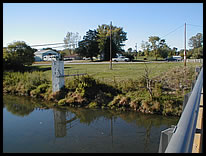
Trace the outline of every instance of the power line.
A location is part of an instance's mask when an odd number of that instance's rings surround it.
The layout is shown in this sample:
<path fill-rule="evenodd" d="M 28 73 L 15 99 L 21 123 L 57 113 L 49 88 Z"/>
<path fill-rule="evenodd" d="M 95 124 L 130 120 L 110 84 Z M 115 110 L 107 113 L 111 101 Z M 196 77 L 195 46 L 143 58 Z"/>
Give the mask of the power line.
<path fill-rule="evenodd" d="M 57 48 L 64 47 L 64 45 L 60 46 L 52 47 L 47 47 L 50 48 Z M 38 49 L 43 49 L 41 48 L 35 48 Z"/>
<path fill-rule="evenodd" d="M 204 26 L 190 24 L 188 24 L 186 25 L 198 27 L 202 27 Z"/>
<path fill-rule="evenodd" d="M 184 24 L 180 26 L 175 29 L 167 34 L 161 37 L 162 38 L 176 31 L 182 27 L 184 26 Z"/>
<path fill-rule="evenodd" d="M 54 48 L 65 47 L 63 44 L 62 46 L 52 47 L 50 48 Z"/>
<path fill-rule="evenodd" d="M 50 44 L 46 44 L 36 45 L 29 46 L 31 47 L 35 47 L 42 46 L 53 45 L 64 44 L 66 43 L 54 43 Z"/>

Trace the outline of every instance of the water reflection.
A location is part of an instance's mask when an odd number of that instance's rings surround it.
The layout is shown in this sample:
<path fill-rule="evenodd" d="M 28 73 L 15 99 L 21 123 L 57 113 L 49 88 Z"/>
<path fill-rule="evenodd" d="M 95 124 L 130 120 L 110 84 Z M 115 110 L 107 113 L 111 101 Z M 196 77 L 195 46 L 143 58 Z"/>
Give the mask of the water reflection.
<path fill-rule="evenodd" d="M 176 124 L 179 118 L 173 117 L 165 117 L 157 115 L 148 115 L 140 113 L 134 112 L 122 112 L 107 110 L 76 108 L 60 107 L 62 108 L 51 108 L 49 109 L 48 105 L 53 106 L 47 102 L 47 103 L 30 98 L 5 95 L 3 98 L 3 104 L 7 110 L 14 115 L 21 117 L 28 117 L 32 112 L 37 113 L 41 110 L 47 109 L 52 113 L 53 117 L 53 124 L 54 132 L 53 134 L 56 139 L 64 138 L 68 138 L 71 140 L 77 136 L 79 138 L 77 146 L 82 146 L 85 144 L 84 141 L 92 140 L 94 141 L 93 145 L 90 141 L 90 144 L 95 147 L 95 142 L 99 143 L 99 139 L 103 139 L 102 142 L 107 142 L 107 144 L 102 143 L 102 150 L 108 146 L 112 146 L 110 150 L 119 151 L 125 151 L 128 149 L 121 149 L 122 145 L 126 143 L 129 149 L 129 146 L 133 146 L 134 151 L 138 149 L 145 152 L 151 151 L 152 146 L 155 146 L 155 151 L 159 150 L 158 149 L 158 144 L 161 130 Z M 70 143 L 74 146 L 76 142 L 72 141 Z M 130 142 L 131 139 L 137 139 L 134 141 Z M 108 144 L 108 139 L 110 139 L 110 143 Z M 133 143 L 134 145 L 129 145 Z"/>
<path fill-rule="evenodd" d="M 63 110 L 53 109 L 54 119 L 55 137 L 62 137 L 66 136 L 68 131 L 73 127 L 74 127 L 77 120 L 80 119 L 81 122 L 83 123 L 87 123 L 88 125 L 93 121 L 99 118 L 95 115 L 93 116 L 94 113 L 92 113 L 88 110 L 85 111 L 82 109 L 83 113 L 84 112 L 84 116 L 81 115 L 78 119 L 77 115 L 74 114 L 70 112 Z M 110 134 L 112 142 L 112 146 L 113 144 L 113 117 L 111 116 L 109 116 L 110 124 Z M 73 112 L 74 112 L 78 111 L 74 109 Z M 100 110 L 95 110 L 98 111 Z M 85 113 L 88 112 L 90 113 Z M 80 114 L 82 113 L 77 113 Z"/>
<path fill-rule="evenodd" d="M 158 127 L 162 125 L 162 124 L 170 126 L 171 125 L 179 119 L 175 117 L 167 117 L 163 116 L 155 115 L 144 114 L 136 112 L 122 112 L 110 110 L 88 109 L 80 108 L 62 107 L 60 108 L 52 108 L 53 110 L 54 119 L 55 135 L 57 137 L 62 137 L 66 135 L 66 131 L 73 127 L 74 125 L 73 123 L 78 119 L 80 123 L 84 124 L 89 125 L 95 121 L 102 117 L 106 119 L 106 120 L 110 120 L 111 126 L 111 133 L 112 135 L 113 119 L 115 122 L 115 119 L 120 118 L 127 122 L 128 123 L 132 123 L 141 127 L 145 128 L 147 132 L 147 136 L 149 136 L 150 132 L 152 126 Z M 11 112 L 13 115 L 22 116 L 22 117 L 27 116 L 32 112 L 36 110 L 48 109 L 47 104 L 46 106 L 45 102 L 40 101 L 40 102 L 33 99 L 27 99 L 29 98 L 7 95 L 3 97 L 3 105 L 6 107 L 7 111 Z"/>
<path fill-rule="evenodd" d="M 72 117 L 74 116 L 71 117 L 72 114 L 68 112 L 64 111 L 66 110 L 60 110 L 62 111 L 54 109 L 53 112 L 54 116 L 54 120 L 55 136 L 58 137 L 62 137 L 66 136 L 68 130 L 74 126 L 73 123 L 76 119 L 77 121 L 77 117 L 76 116 Z M 69 115 L 69 119 L 67 119 L 68 117 Z"/>
<path fill-rule="evenodd" d="M 13 97 L 9 96 L 5 98 L 3 98 L 3 105 L 7 108 L 7 112 L 8 111 L 15 115 L 24 117 L 25 116 L 29 115 L 34 110 L 35 106 L 34 107 L 33 103 L 28 102 L 28 98 L 27 100 L 23 98 L 21 99 L 18 98 L 20 97 L 14 97 L 16 96 Z"/>

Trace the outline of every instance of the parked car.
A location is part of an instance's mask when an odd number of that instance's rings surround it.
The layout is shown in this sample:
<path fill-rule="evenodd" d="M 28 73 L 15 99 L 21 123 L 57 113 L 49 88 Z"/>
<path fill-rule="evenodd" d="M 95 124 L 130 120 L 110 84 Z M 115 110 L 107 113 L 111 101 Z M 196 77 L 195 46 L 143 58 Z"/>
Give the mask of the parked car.
<path fill-rule="evenodd" d="M 84 57 L 83 56 L 83 60 L 90 60 L 90 58 Z"/>
<path fill-rule="evenodd" d="M 72 61 L 73 59 L 74 58 L 64 57 L 63 60 L 66 61 Z"/>
<path fill-rule="evenodd" d="M 173 56 L 169 58 L 165 58 L 167 59 L 165 60 L 169 62 L 170 61 L 181 61 L 182 59 L 182 57 L 180 56 Z"/>
<path fill-rule="evenodd" d="M 49 61 L 56 60 L 54 61 L 58 60 L 56 59 L 60 57 L 57 55 L 46 55 L 43 57 L 43 61 Z"/>
<path fill-rule="evenodd" d="M 112 58 L 112 61 L 119 62 L 119 61 L 123 61 L 127 62 L 131 60 L 130 59 L 124 56 L 120 56 L 116 58 Z"/>

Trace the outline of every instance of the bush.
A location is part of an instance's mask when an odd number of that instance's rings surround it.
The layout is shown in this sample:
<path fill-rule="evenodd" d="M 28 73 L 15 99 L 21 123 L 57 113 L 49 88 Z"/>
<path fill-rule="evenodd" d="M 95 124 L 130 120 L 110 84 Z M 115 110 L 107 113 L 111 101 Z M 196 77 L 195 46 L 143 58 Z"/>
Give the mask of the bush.
<path fill-rule="evenodd" d="M 173 113 L 173 107 L 172 109 L 173 101 L 171 100 L 165 100 L 163 103 L 163 107 L 162 114 L 166 116 L 174 114 Z"/>
<path fill-rule="evenodd" d="M 88 108 L 98 108 L 98 106 L 97 102 L 91 102 L 90 104 L 89 102 Z"/>
<path fill-rule="evenodd" d="M 30 94 L 31 91 L 36 89 L 39 85 L 43 84 L 47 84 L 50 82 L 47 78 L 45 74 L 45 73 L 39 71 L 35 71 L 31 73 L 29 72 L 23 72 L 25 73 L 17 72 L 4 72 L 3 75 L 3 91 L 6 92 L 11 92 L 15 93 L 19 92 L 19 94 L 27 95 L 31 95 Z"/>
<path fill-rule="evenodd" d="M 130 107 L 134 110 L 138 110 L 141 104 L 141 99 L 139 98 L 135 98 L 137 99 L 132 100 L 129 105 L 130 105 Z"/>
<path fill-rule="evenodd" d="M 62 99 L 58 101 L 58 105 L 62 106 L 66 105 L 66 99 Z"/>
<path fill-rule="evenodd" d="M 42 93 L 45 93 L 49 87 L 49 85 L 47 84 L 42 84 L 40 85 L 35 89 L 30 92 L 30 95 L 33 97 L 44 97 L 44 94 Z"/>
<path fill-rule="evenodd" d="M 79 93 L 76 92 L 72 93 L 70 92 L 66 95 L 65 100 L 66 98 L 66 103 L 69 105 L 82 105 L 82 106 L 86 103 L 86 99 Z"/>

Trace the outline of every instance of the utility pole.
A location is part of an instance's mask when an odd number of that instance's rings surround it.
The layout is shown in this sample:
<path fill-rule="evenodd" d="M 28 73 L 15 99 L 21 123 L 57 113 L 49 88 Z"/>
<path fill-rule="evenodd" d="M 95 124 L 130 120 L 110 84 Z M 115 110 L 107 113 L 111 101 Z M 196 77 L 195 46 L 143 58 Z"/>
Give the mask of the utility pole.
<path fill-rule="evenodd" d="M 112 44 L 111 46 L 112 42 L 112 22 L 111 20 L 110 27 L 110 70 L 112 70 Z"/>
<path fill-rule="evenodd" d="M 184 67 L 186 67 L 186 23 L 185 23 L 184 36 L 184 44 L 185 48 L 184 53 Z"/>
<path fill-rule="evenodd" d="M 137 42 L 135 48 L 136 46 L 136 61 L 137 59 Z"/>

